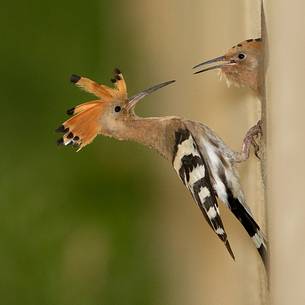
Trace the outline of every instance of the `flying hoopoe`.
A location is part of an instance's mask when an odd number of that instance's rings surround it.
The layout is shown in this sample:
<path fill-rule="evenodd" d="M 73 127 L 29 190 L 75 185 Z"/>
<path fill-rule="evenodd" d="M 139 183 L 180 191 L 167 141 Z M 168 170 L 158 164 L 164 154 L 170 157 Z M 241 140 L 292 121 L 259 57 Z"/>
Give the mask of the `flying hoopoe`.
<path fill-rule="evenodd" d="M 262 87 L 262 82 L 260 78 L 261 73 L 260 69 L 261 69 L 263 47 L 261 38 L 254 39 L 249 39 L 239 43 L 231 48 L 223 55 L 199 64 L 193 67 L 193 69 L 205 66 L 204 68 L 194 73 L 197 74 L 207 71 L 216 69 L 220 69 L 220 76 L 225 78 L 229 87 L 232 84 L 239 87 L 244 86 L 249 88 L 259 97 L 261 97 Z M 244 140 L 243 147 L 244 157 L 243 161 L 248 158 L 250 150 L 251 144 L 254 146 L 256 157 L 258 152 L 259 148 L 254 139 L 258 135 L 262 134 L 262 123 L 260 119 L 256 125 L 249 129 Z"/>
<path fill-rule="evenodd" d="M 98 99 L 77 106 L 66 111 L 72 117 L 63 123 L 56 131 L 64 134 L 57 144 L 78 146 L 78 151 L 93 141 L 96 136 L 100 134 L 106 136 L 113 137 L 119 140 L 130 140 L 140 143 L 157 151 L 172 164 L 176 172 L 198 205 L 209 225 L 225 245 L 234 260 L 234 255 L 228 240 L 219 212 L 217 197 L 221 200 L 233 213 L 242 224 L 253 241 L 265 265 L 267 256 L 266 243 L 258 225 L 253 218 L 250 210 L 246 204 L 237 173 L 234 168 L 234 164 L 240 157 L 240 153 L 234 152 L 211 130 L 203 124 L 173 116 L 165 117 L 151 117 L 143 118 L 136 115 L 134 111 L 136 105 L 142 98 L 163 87 L 172 84 L 174 80 L 151 87 L 133 96 L 128 98 L 126 85 L 122 73 L 116 68 L 115 77 L 112 81 L 116 88 L 111 88 L 97 83 L 87 78 L 72 75 L 71 81 L 86 91 L 95 95 Z"/>

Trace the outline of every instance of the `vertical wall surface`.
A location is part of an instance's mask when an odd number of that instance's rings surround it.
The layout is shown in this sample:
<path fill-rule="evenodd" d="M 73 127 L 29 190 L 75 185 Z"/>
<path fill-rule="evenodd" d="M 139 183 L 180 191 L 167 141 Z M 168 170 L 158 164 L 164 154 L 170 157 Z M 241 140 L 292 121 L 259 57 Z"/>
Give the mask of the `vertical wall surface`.
<path fill-rule="evenodd" d="M 75 88 L 68 80 L 72 72 L 109 85 L 113 67 L 123 69 L 130 95 L 153 84 L 175 78 L 177 83 L 161 90 L 146 98 L 137 107 L 137 113 L 145 116 L 174 114 L 204 122 L 212 128 L 233 148 L 239 150 L 245 133 L 259 118 L 259 103 L 247 89 L 227 88 L 225 82 L 220 82 L 216 71 L 194 76 L 191 67 L 204 60 L 223 54 L 228 48 L 242 40 L 260 36 L 260 9 L 258 0 L 201 0 L 183 1 L 179 0 L 58 1 L 31 0 L 23 2 L 4 1 L 0 11 L 1 47 L 0 98 L 1 102 L 0 223 L 0 285 L 1 305 L 46 305 L 93 305 L 97 304 L 144 305 L 264 305 L 264 270 L 252 243 L 240 225 L 226 209 L 221 206 L 221 212 L 236 258 L 234 263 L 222 244 L 207 225 L 198 208 L 168 163 L 155 153 L 140 145 L 99 137 L 79 153 L 69 149 L 56 147 L 55 142 L 60 136 L 52 131 L 67 118 L 64 111 L 80 103 L 92 100 L 93 96 Z M 301 292 L 303 280 L 296 276 L 294 261 L 302 272 L 302 234 L 304 227 L 297 222 L 303 215 L 296 207 L 302 203 L 296 192 L 301 187 L 305 177 L 292 175 L 302 156 L 297 144 L 302 141 L 302 97 L 300 93 L 304 68 L 302 61 L 303 26 L 297 26 L 295 18 L 290 16 L 289 25 L 282 28 L 282 22 L 295 9 L 302 13 L 302 7 L 285 8 L 282 1 L 270 1 L 267 12 L 273 14 L 270 26 L 271 48 L 275 55 L 272 59 L 269 91 L 272 131 L 270 159 L 273 163 L 270 205 L 272 219 L 273 253 L 278 254 L 272 265 L 273 269 L 274 299 L 280 305 L 281 292 L 287 292 L 283 274 L 295 285 L 288 292 L 301 303 L 297 290 Z M 248 202 L 261 225 L 265 227 L 259 162 L 252 156 L 248 162 L 240 166 L 241 179 Z M 289 252 L 289 263 L 283 258 Z M 289 229 L 298 234 L 288 235 Z"/>
<path fill-rule="evenodd" d="M 305 217 L 304 200 L 305 165 L 304 160 L 304 135 L 305 91 L 304 80 L 305 62 L 304 58 L 305 50 L 305 37 L 304 33 L 305 23 L 304 15 L 305 7 L 304 1 L 297 1 L 289 2 L 282 0 L 265 0 L 266 28 L 268 39 L 268 49 L 267 92 L 268 145 L 267 158 L 267 186 L 270 244 L 271 256 L 270 262 L 271 276 L 271 304 L 275 305 L 300 304 L 305 304 L 305 293 L 304 289 L 305 277 L 305 262 L 304 258 L 305 250 L 304 234 L 305 228 L 304 221 Z"/>
<path fill-rule="evenodd" d="M 212 128 L 235 150 L 239 150 L 244 134 L 259 118 L 259 103 L 246 88 L 227 88 L 225 82 L 220 82 L 216 72 L 213 72 L 192 76 L 192 66 L 207 59 L 222 55 L 227 49 L 244 39 L 260 37 L 260 1 L 239 0 L 234 2 L 198 0 L 189 2 L 172 0 L 140 1 L 133 0 L 128 3 L 139 39 L 138 43 L 147 55 L 139 73 L 149 73 L 155 82 L 176 78 L 175 88 L 164 90 L 162 99 L 156 95 L 147 100 L 150 115 L 177 115 L 203 122 Z M 252 243 L 241 226 L 225 208 L 220 208 L 236 257 L 236 262 L 232 261 L 222 244 L 213 234 L 190 196 L 167 163 L 158 161 L 156 156 L 157 167 L 155 171 L 160 177 L 159 193 L 157 205 L 159 222 L 156 226 L 156 240 L 162 260 L 160 263 L 164 288 L 164 300 L 166 304 L 213 305 L 223 304 L 246 305 L 254 305 L 265 304 L 266 293 L 265 286 L 265 273 L 260 260 Z M 263 229 L 265 229 L 263 196 L 263 190 L 261 182 L 260 163 L 252 156 L 250 161 L 240 166 L 241 177 L 248 204 L 252 209 Z M 148 100 L 153 101 L 150 105 Z"/>

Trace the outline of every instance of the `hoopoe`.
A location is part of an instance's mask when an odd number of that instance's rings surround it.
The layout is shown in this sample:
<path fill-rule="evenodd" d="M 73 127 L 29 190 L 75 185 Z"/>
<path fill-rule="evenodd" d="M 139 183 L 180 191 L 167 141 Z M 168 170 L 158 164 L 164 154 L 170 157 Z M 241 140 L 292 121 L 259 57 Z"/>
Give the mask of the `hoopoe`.
<path fill-rule="evenodd" d="M 149 117 L 143 118 L 136 115 L 134 111 L 135 107 L 140 100 L 153 92 L 174 82 L 174 80 L 165 82 L 147 89 L 133 96 L 128 98 L 126 85 L 122 73 L 116 68 L 115 77 L 112 81 L 116 87 L 114 88 L 99 84 L 87 78 L 72 75 L 71 81 L 86 91 L 95 95 L 98 99 L 77 106 L 66 111 L 72 117 L 63 123 L 56 131 L 64 133 L 58 143 L 66 146 L 71 145 L 77 146 L 79 150 L 93 141 L 96 136 L 100 134 L 106 136 L 113 137 L 119 140 L 130 140 L 140 143 L 157 151 L 172 164 L 176 172 L 198 205 L 209 225 L 224 244 L 233 259 L 234 257 L 219 211 L 217 200 L 218 197 L 233 213 L 242 224 L 253 241 L 264 263 L 266 262 L 266 243 L 258 225 L 255 221 L 249 208 L 246 204 L 237 173 L 234 168 L 234 163 L 240 158 L 240 154 L 231 150 L 213 131 L 203 124 L 173 116 L 163 117 Z"/>
<path fill-rule="evenodd" d="M 207 71 L 216 69 L 220 69 L 220 76 L 225 78 L 229 87 L 232 84 L 239 87 L 244 86 L 250 88 L 260 99 L 262 92 L 262 80 L 260 79 L 262 63 L 262 57 L 263 47 L 261 38 L 254 39 L 249 39 L 239 43 L 231 48 L 223 55 L 199 64 L 193 67 L 193 70 L 204 66 L 204 68 L 194 73 L 197 74 Z M 258 157 L 258 152 L 259 148 L 254 139 L 259 135 L 262 134 L 262 123 L 260 119 L 256 125 L 249 129 L 244 139 L 243 146 L 243 152 L 244 152 L 242 161 L 246 160 L 249 156 L 251 144 L 254 146 L 256 156 Z"/>

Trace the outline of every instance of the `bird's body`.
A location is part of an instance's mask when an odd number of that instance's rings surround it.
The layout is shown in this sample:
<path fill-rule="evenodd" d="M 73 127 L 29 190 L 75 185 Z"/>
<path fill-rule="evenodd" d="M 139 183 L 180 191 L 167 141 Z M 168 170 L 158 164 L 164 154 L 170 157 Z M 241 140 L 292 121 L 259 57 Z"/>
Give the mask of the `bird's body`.
<path fill-rule="evenodd" d="M 118 89 L 109 88 L 84 78 L 74 77 L 72 81 L 86 90 L 98 96 L 100 100 L 80 105 L 68 111 L 74 116 L 62 124 L 58 130 L 65 134 L 59 142 L 65 145 L 75 144 L 81 148 L 90 143 L 98 134 L 113 137 L 119 140 L 129 140 L 134 141 L 154 149 L 171 163 L 181 180 L 190 192 L 212 229 L 224 243 L 230 254 L 234 258 L 219 212 L 217 198 L 221 200 L 233 213 L 244 227 L 253 240 L 264 263 L 266 259 L 266 244 L 263 236 L 249 209 L 245 203 L 244 197 L 234 165 L 240 159 L 240 154 L 231 150 L 211 129 L 201 123 L 183 119 L 178 117 L 164 117 L 142 118 L 134 114 L 134 108 L 137 102 L 145 96 L 158 89 L 172 82 L 167 82 L 148 89 L 130 98 L 127 97 L 126 86 L 122 74 L 117 70 L 115 83 Z"/>
<path fill-rule="evenodd" d="M 193 67 L 194 68 L 204 67 L 204 68 L 194 73 L 196 74 L 215 69 L 219 69 L 221 78 L 226 79 L 228 86 L 232 84 L 238 87 L 249 87 L 259 99 L 261 99 L 263 88 L 263 77 L 262 79 L 263 71 L 262 72 L 263 64 L 263 43 L 260 37 L 255 39 L 249 39 L 241 42 L 231 48 L 223 55 L 199 64 Z M 262 133 L 262 123 L 259 119 L 258 123 L 249 130 L 244 138 L 242 152 L 243 150 L 243 156 L 240 161 L 245 161 L 249 156 L 251 144 L 254 145 L 256 156 L 259 148 L 255 142 L 255 138 Z"/>

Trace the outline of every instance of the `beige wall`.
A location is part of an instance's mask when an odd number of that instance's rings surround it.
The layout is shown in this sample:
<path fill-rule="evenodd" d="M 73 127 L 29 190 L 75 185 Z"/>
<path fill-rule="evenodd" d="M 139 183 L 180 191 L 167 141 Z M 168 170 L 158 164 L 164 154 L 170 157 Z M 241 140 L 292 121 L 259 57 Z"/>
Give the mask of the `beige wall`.
<path fill-rule="evenodd" d="M 225 82 L 220 82 L 216 72 L 193 76 L 191 67 L 205 59 L 220 55 L 233 45 L 247 38 L 260 36 L 260 1 L 244 0 L 233 1 L 207 0 L 179 1 L 169 0 L 142 1 L 132 0 L 127 2 L 131 8 L 139 38 L 138 42 L 147 54 L 146 61 L 143 65 L 143 73 L 148 71 L 152 78 L 152 83 L 174 78 L 178 81 L 175 86 L 149 98 L 151 104 L 149 110 L 151 115 L 178 115 L 203 122 L 212 128 L 234 149 L 239 150 L 244 133 L 258 120 L 258 101 L 245 89 L 227 88 Z M 163 258 L 162 262 L 164 283 L 167 304 L 184 305 L 221 305 L 229 304 L 240 305 L 253 305 L 264 304 L 265 292 L 264 285 L 265 275 L 262 265 L 253 245 L 240 225 L 224 207 L 221 211 L 237 261 L 233 262 L 223 246 L 209 228 L 190 196 L 167 163 L 159 160 L 156 155 L 156 174 L 160 176 L 160 195 L 158 201 L 158 216 L 160 223 L 156 224 L 156 240 Z M 248 203 L 264 228 L 263 196 L 260 179 L 260 165 L 254 157 L 249 162 L 240 167 L 241 176 Z"/>
<path fill-rule="evenodd" d="M 268 143 L 267 160 L 268 206 L 271 258 L 271 304 L 277 305 L 298 304 L 305 304 L 305 262 L 304 258 L 305 250 L 304 233 L 305 229 L 304 188 L 305 177 L 304 148 L 304 117 L 305 109 L 304 105 L 305 93 L 304 78 L 305 64 L 304 60 L 305 48 L 305 21 L 304 17 L 305 7 L 304 1 L 267 0 L 265 4 L 266 20 L 268 39 L 269 66 L 267 72 L 267 93 Z"/>

